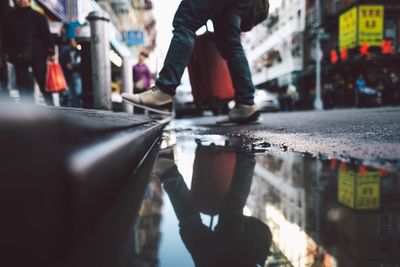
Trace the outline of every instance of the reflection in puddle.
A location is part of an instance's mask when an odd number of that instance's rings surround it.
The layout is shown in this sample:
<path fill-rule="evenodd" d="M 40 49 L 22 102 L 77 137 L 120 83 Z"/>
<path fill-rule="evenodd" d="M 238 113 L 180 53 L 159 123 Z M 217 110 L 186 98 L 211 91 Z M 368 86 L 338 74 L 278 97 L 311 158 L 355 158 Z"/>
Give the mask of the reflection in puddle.
<path fill-rule="evenodd" d="M 142 216 L 138 223 L 143 227 L 138 243 L 152 238 L 160 266 L 195 266 L 194 262 L 199 266 L 335 266 L 383 266 L 400 266 L 400 180 L 399 171 L 380 170 L 352 163 L 333 160 L 321 160 L 302 154 L 275 149 L 266 142 L 251 142 L 241 136 L 227 137 L 215 135 L 196 137 L 171 133 L 165 137 L 165 147 L 171 148 L 161 155 L 155 170 L 161 178 L 164 188 L 161 229 L 158 227 L 159 217 L 149 223 L 148 216 Z M 157 195 L 155 203 L 144 202 L 143 206 L 159 215 L 162 201 L 159 180 L 155 179 L 149 194 Z M 268 228 L 272 234 L 272 248 L 268 248 Z M 265 262 L 265 256 L 269 251 L 269 257 Z M 159 242 L 159 231 L 161 231 L 161 241 Z"/>

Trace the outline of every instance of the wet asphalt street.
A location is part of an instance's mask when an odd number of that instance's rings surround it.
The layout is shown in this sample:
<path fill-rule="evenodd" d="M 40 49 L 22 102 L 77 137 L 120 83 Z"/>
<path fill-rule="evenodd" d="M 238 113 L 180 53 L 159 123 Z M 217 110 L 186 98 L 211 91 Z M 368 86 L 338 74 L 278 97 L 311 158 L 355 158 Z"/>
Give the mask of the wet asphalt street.
<path fill-rule="evenodd" d="M 399 129 L 399 108 L 360 110 L 340 110 L 320 112 L 264 113 L 262 123 L 244 126 L 217 126 L 215 122 L 217 118 L 211 115 L 201 117 L 173 120 L 164 131 L 162 149 L 153 171 L 153 175 L 142 205 L 141 214 L 134 232 L 140 248 L 129 266 L 140 266 L 139 262 L 157 262 L 160 267 L 229 266 L 239 267 L 262 266 L 266 267 L 279 266 L 305 267 L 310 266 L 362 267 L 377 266 L 399 266 L 400 206 Z"/>
<path fill-rule="evenodd" d="M 7 112 L 0 112 L 3 116 L 3 158 L 2 180 L 6 186 L 0 187 L 5 197 L 3 212 L 3 249 L 2 260 L 15 262 L 0 266 L 26 266 L 25 261 L 34 262 L 32 255 L 37 254 L 39 262 L 51 260 L 56 257 L 66 262 L 60 265 L 32 264 L 36 266 L 129 266 L 191 267 L 198 266 L 268 267 L 277 266 L 400 267 L 400 151 L 399 146 L 400 108 L 392 108 L 314 112 L 264 113 L 262 124 L 218 126 L 213 115 L 172 120 L 163 131 L 161 124 L 130 115 L 93 111 L 69 110 L 67 117 L 65 110 L 45 107 L 25 110 L 18 106 L 18 112 L 3 106 Z M 138 164 L 131 153 L 143 153 L 148 155 L 138 170 L 124 167 Z M 76 166 L 86 166 L 73 171 L 61 169 L 75 165 L 63 163 L 71 152 Z M 42 259 L 41 250 L 48 251 L 49 258 Z M 135 149 L 153 146 L 148 153 Z M 162 135 L 162 142 L 153 142 L 153 137 Z M 28 177 L 24 183 L 13 177 Z M 66 206 L 64 200 L 70 199 L 73 204 Z M 38 147 L 42 156 L 36 158 Z M 10 247 L 9 240 L 17 244 Z M 44 240 L 42 245 L 36 240 Z"/>
<path fill-rule="evenodd" d="M 388 162 L 397 162 L 400 158 L 400 108 L 381 108 L 377 109 L 345 109 L 316 112 L 316 111 L 281 113 L 262 113 L 263 123 L 243 126 L 219 126 L 215 125 L 216 118 L 210 115 L 197 118 L 188 118 L 174 121 L 170 127 L 179 130 L 188 130 L 198 133 L 229 135 L 239 134 L 254 139 L 260 139 L 270 143 L 275 146 L 285 146 L 288 150 L 302 153 L 307 152 L 313 155 L 321 154 L 325 156 L 343 159 L 354 158 L 376 164 L 384 164 Z"/>

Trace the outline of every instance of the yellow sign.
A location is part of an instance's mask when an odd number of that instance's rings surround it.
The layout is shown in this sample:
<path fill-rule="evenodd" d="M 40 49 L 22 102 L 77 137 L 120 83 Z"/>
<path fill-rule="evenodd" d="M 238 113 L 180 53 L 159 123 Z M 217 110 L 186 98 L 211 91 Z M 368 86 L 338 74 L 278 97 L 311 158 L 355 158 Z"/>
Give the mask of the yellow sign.
<path fill-rule="evenodd" d="M 357 209 L 376 209 L 380 207 L 380 176 L 379 172 L 368 171 L 364 174 L 359 174 L 357 178 L 357 201 L 356 205 Z"/>
<path fill-rule="evenodd" d="M 359 46 L 361 46 L 364 42 L 370 46 L 380 46 L 383 40 L 384 26 L 384 6 L 380 5 L 361 5 L 352 8 L 339 16 L 339 44 L 340 50 L 345 49 L 349 49 Z"/>
<path fill-rule="evenodd" d="M 382 42 L 383 38 L 384 24 L 384 7 L 381 5 L 361 5 L 358 9 L 359 24 L 358 35 L 358 45 L 365 43 L 371 46 L 380 46 Z"/>
<path fill-rule="evenodd" d="M 345 49 L 354 48 L 357 44 L 357 7 L 353 7 L 353 8 L 346 12 L 341 15 L 340 14 L 339 23 L 339 34 L 340 50 Z"/>
<path fill-rule="evenodd" d="M 340 170 L 339 172 L 338 183 L 338 201 L 348 207 L 353 208 L 355 207 L 355 177 L 356 175 L 354 171 L 350 171 L 346 170 L 344 171 Z"/>
<path fill-rule="evenodd" d="M 373 171 L 367 171 L 364 173 L 356 173 L 355 171 L 347 170 L 340 170 L 338 180 L 338 201 L 344 205 L 351 208 L 356 209 L 378 209 L 380 206 L 380 176 L 379 172 Z"/>

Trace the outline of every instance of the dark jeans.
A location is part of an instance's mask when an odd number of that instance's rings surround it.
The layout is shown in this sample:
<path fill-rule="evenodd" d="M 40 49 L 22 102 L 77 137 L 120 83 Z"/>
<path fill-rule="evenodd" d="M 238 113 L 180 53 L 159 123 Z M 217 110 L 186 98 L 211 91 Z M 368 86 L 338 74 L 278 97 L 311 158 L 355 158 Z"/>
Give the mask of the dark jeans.
<path fill-rule="evenodd" d="M 28 62 L 14 62 L 15 71 L 16 77 L 16 84 L 19 91 L 20 96 L 23 102 L 27 102 L 34 103 L 34 84 L 31 76 L 29 71 L 29 67 L 32 67 L 34 77 L 39 86 L 41 92 L 44 98 L 47 105 L 53 105 L 53 99 L 51 94 L 45 91 L 45 86 L 47 70 L 47 63 L 45 59 L 40 61 Z"/>
<path fill-rule="evenodd" d="M 0 62 L 0 99 L 3 98 L 8 98 L 9 94 L 8 89 L 8 70 L 7 66 L 5 62 Z"/>
<path fill-rule="evenodd" d="M 164 92 L 174 96 L 176 88 L 179 84 L 184 71 L 190 60 L 195 42 L 195 33 L 199 28 L 205 24 L 208 19 L 212 19 L 214 25 L 216 40 L 216 45 L 222 56 L 226 59 L 235 91 L 235 97 L 236 103 L 252 105 L 254 102 L 254 86 L 252 82 L 250 68 L 241 43 L 240 37 L 241 33 L 240 26 L 241 20 L 240 15 L 243 9 L 245 10 L 249 2 L 248 0 L 183 0 L 180 5 L 175 15 L 173 23 L 173 37 L 162 69 L 156 82 L 157 87 Z"/>
<path fill-rule="evenodd" d="M 81 108 L 82 106 L 81 100 L 82 90 L 82 80 L 80 74 L 81 73 L 76 72 L 68 73 L 65 69 L 64 72 L 68 88 L 69 89 L 65 92 L 61 94 L 61 105 L 64 106 L 70 107 Z"/>

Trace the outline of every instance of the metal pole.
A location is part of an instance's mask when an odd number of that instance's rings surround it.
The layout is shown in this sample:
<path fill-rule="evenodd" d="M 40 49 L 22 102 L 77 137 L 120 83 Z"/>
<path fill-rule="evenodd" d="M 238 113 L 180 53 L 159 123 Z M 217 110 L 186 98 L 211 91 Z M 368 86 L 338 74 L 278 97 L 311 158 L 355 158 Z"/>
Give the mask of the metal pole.
<path fill-rule="evenodd" d="M 90 22 L 91 36 L 92 71 L 94 99 L 94 109 L 112 110 L 111 95 L 111 63 L 109 57 L 109 42 L 107 34 L 107 25 L 110 21 L 109 16 L 106 12 L 93 11 L 88 15 L 87 20 Z"/>
<path fill-rule="evenodd" d="M 323 31 L 321 27 L 321 0 L 316 0 L 317 23 L 316 40 L 316 92 L 314 106 L 315 110 L 323 110 L 323 103 L 321 97 L 321 63 L 322 59 L 321 40 L 321 35 Z"/>
<path fill-rule="evenodd" d="M 123 57 L 122 76 L 122 91 L 128 93 L 133 93 L 133 79 L 132 66 L 132 62 L 130 57 Z M 133 113 L 133 106 L 128 104 L 124 102 L 123 105 L 123 110 L 128 113 Z"/>

